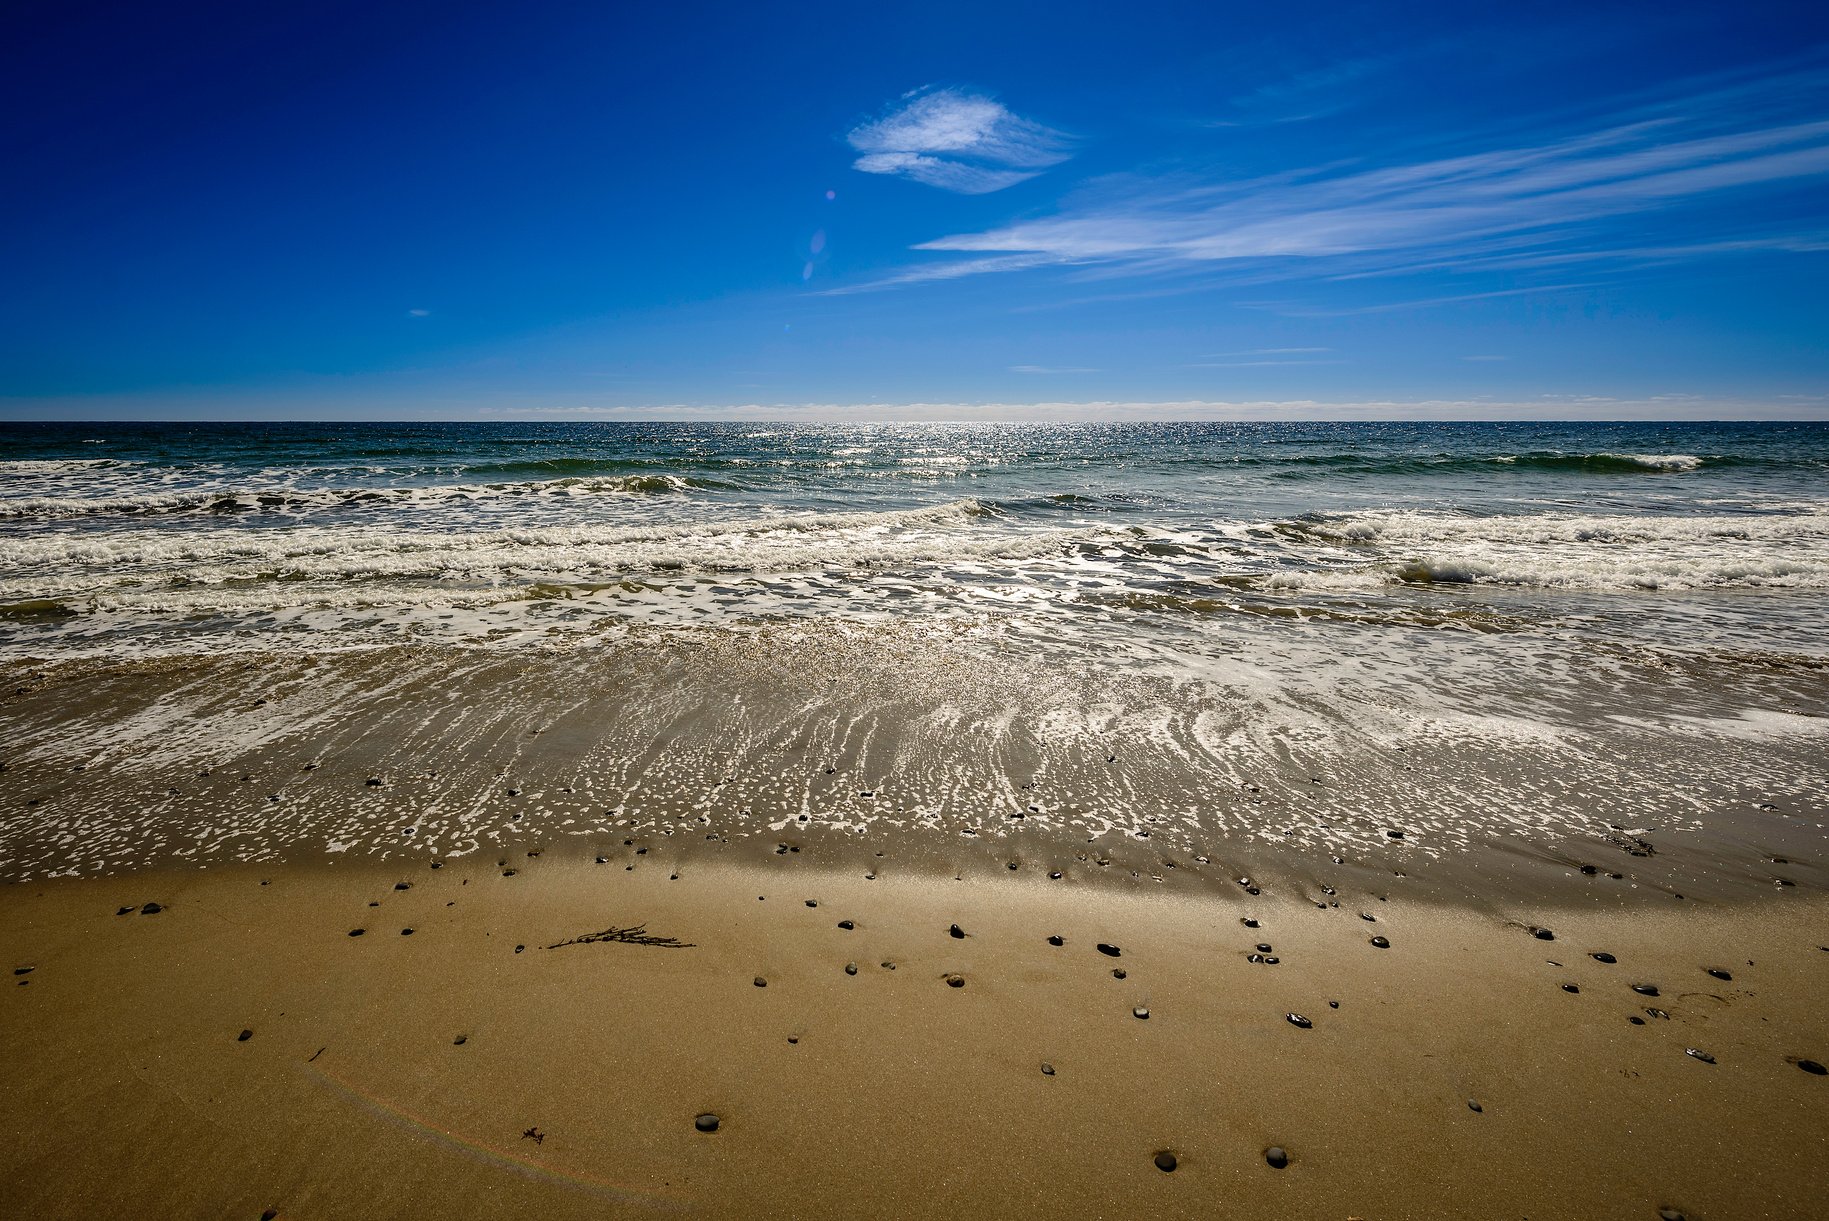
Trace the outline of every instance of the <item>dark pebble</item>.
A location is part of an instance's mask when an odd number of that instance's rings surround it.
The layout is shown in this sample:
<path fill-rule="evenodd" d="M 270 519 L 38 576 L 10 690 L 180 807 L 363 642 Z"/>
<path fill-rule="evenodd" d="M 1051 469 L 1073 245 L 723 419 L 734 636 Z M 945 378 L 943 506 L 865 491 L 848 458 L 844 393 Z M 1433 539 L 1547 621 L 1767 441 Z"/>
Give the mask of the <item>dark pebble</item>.
<path fill-rule="evenodd" d="M 949 935 L 955 939 L 964 939 L 967 935 L 956 923 L 949 926 Z"/>
<path fill-rule="evenodd" d="M 348 937 L 359 937 L 365 934 L 365 929 L 361 928 L 349 930 Z"/>
<path fill-rule="evenodd" d="M 1674 1208 L 1663 1207 L 1658 1210 L 1659 1221 L 1686 1221 L 1685 1214 Z"/>
<path fill-rule="evenodd" d="M 838 923 L 837 927 L 844 930 L 853 930 L 855 927 L 854 922 L 850 920 L 843 920 Z"/>
<path fill-rule="evenodd" d="M 131 913 L 136 909 L 132 906 L 125 906 L 117 909 L 117 916 Z"/>
<path fill-rule="evenodd" d="M 1573 994 L 1579 993 L 1579 988 L 1576 984 L 1570 983 L 1565 983 L 1561 985 L 1563 991 Z"/>
<path fill-rule="evenodd" d="M 1114 957 L 1120 956 L 1121 951 L 1117 946 L 1105 943 L 1098 943 L 1097 948 L 1098 952 L 1104 955 Z"/>
<path fill-rule="evenodd" d="M 260 1216 L 260 1221 L 275 1221 L 278 1216 L 277 1210 L 269 1208 L 264 1210 Z"/>
<path fill-rule="evenodd" d="M 1479 1102 L 1470 1099 L 1467 1103 L 1468 1108 L 1475 1113 L 1483 1113 L 1483 1108 Z"/>
<path fill-rule="evenodd" d="M 767 986 L 767 981 L 762 977 L 755 977 L 753 981 L 754 986 L 758 988 L 763 988 Z"/>
<path fill-rule="evenodd" d="M 1135 1007 L 1132 1011 L 1134 1017 L 1140 1020 L 1146 1020 L 1150 1017 L 1149 1009 L 1142 1007 Z"/>
<path fill-rule="evenodd" d="M 1254 929 L 1259 927 L 1259 922 L 1256 918 L 1245 917 L 1241 919 L 1241 923 L 1244 927 Z"/>
<path fill-rule="evenodd" d="M 249 1029 L 243 1029 L 237 1037 L 237 1042 L 244 1042 L 251 1039 L 253 1032 Z"/>
<path fill-rule="evenodd" d="M 1153 1161 L 1156 1168 L 1165 1173 L 1173 1172 L 1177 1168 L 1178 1162 L 1176 1157 L 1172 1152 L 1162 1151 L 1155 1154 Z"/>
<path fill-rule="evenodd" d="M 1706 968 L 1705 973 L 1714 978 L 1725 981 L 1731 981 L 1732 977 L 1731 973 L 1723 969 L 1715 968 Z"/>
<path fill-rule="evenodd" d="M 147 915 L 152 915 L 159 914 L 163 909 L 159 903 L 155 902 L 150 902 L 140 907 L 140 914 Z"/>
<path fill-rule="evenodd" d="M 406 927 L 401 929 L 400 935 L 405 936 L 410 936 L 414 934 L 414 929 L 410 927 Z"/>
<path fill-rule="evenodd" d="M 1272 1146 L 1265 1151 L 1265 1159 L 1268 1165 L 1279 1170 L 1287 1167 L 1289 1160 L 1287 1152 L 1281 1147 Z"/>
<path fill-rule="evenodd" d="M 1378 948 L 1389 948 L 1390 944 L 1389 940 L 1382 936 L 1375 936 L 1370 939 L 1370 944 Z"/>
<path fill-rule="evenodd" d="M 809 899 L 805 901 L 805 906 L 809 908 L 816 908 L 818 905 L 818 901 Z"/>
<path fill-rule="evenodd" d="M 1054 935 L 1047 938 L 1048 944 L 1058 947 L 1064 945 L 1064 938 Z"/>
<path fill-rule="evenodd" d="M 1388 838 L 1397 839 L 1402 839 L 1405 833 L 1401 830 L 1387 830 L 1386 834 Z"/>
<path fill-rule="evenodd" d="M 1292 1012 L 1286 1014 L 1286 1021 L 1299 1028 L 1308 1029 L 1312 1027 L 1312 1022 L 1304 1016 L 1298 1013 Z"/>
<path fill-rule="evenodd" d="M 1052 1064 L 1047 1062 L 1043 1062 L 1040 1067 L 1043 1075 L 1047 1076 L 1051 1076 L 1055 1075 L 1055 1070 Z"/>
<path fill-rule="evenodd" d="M 694 1124 L 696 1130 L 702 1133 L 713 1133 L 719 1129 L 721 1121 L 717 1115 L 710 1113 L 704 1113 L 695 1117 Z"/>
<path fill-rule="evenodd" d="M 395 883 L 394 891 L 405 891 L 411 889 L 411 883 L 403 881 Z"/>
<path fill-rule="evenodd" d="M 458 1035 L 453 1041 L 453 1046 L 461 1046 L 467 1044 L 467 1036 L 463 1035 Z"/>
<path fill-rule="evenodd" d="M 1644 1019 L 1635 1015 L 1633 1015 L 1628 1018 L 1629 1023 L 1642 1026 L 1646 1024 Z"/>
<path fill-rule="evenodd" d="M 1548 941 L 1554 940 L 1554 935 L 1552 931 L 1547 928 L 1531 926 L 1529 930 L 1531 934 L 1538 939 Z"/>
<path fill-rule="evenodd" d="M 954 974 L 949 974 L 944 977 L 948 987 L 961 988 L 965 985 L 965 980 L 962 975 Z"/>
<path fill-rule="evenodd" d="M 855 962 L 846 963 L 844 970 L 847 975 L 855 976 L 857 973 L 857 966 Z"/>
<path fill-rule="evenodd" d="M 16 976 L 22 976 L 30 974 L 35 970 L 35 966 L 24 966 L 15 968 L 12 973 Z"/>
<path fill-rule="evenodd" d="M 1268 943 L 1259 943 L 1254 947 L 1260 954 L 1271 952 L 1274 947 Z"/>
<path fill-rule="evenodd" d="M 1599 962 L 1606 964 L 1613 964 L 1617 962 L 1616 957 L 1610 953 L 1604 952 L 1591 953 L 1590 957 Z"/>
<path fill-rule="evenodd" d="M 1823 1064 L 1810 1059 L 1801 1059 L 1797 1061 L 1798 1067 L 1804 1071 L 1813 1075 L 1823 1076 L 1828 1071 Z"/>
<path fill-rule="evenodd" d="M 1051 871 L 1049 876 L 1051 880 L 1060 880 L 1063 876 L 1060 871 Z"/>
<path fill-rule="evenodd" d="M 1631 985 L 1631 990 L 1640 995 L 1651 997 L 1655 997 L 1660 995 L 1657 985 L 1642 983 Z"/>
<path fill-rule="evenodd" d="M 1700 1061 L 1709 1064 L 1713 1064 L 1717 1062 L 1711 1054 L 1696 1048 L 1685 1048 L 1685 1054 Z"/>

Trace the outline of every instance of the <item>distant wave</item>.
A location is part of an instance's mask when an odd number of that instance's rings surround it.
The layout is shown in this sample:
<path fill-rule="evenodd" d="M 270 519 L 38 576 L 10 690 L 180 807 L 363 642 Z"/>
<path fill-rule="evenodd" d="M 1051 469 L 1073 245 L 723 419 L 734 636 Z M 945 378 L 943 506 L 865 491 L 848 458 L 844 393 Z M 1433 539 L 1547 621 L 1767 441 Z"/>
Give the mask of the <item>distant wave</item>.
<path fill-rule="evenodd" d="M 1384 475 L 1415 475 L 1475 473 L 1497 469 L 1508 471 L 1539 471 L 1599 474 L 1668 474 L 1692 472 L 1706 467 L 1719 468 L 1756 465 L 1755 460 L 1738 456 L 1642 453 L 1533 451 L 1519 453 L 1407 455 L 1380 455 L 1349 453 L 1319 454 L 1243 458 L 1233 463 L 1220 462 L 1215 465 L 1268 466 L 1280 478 L 1298 479 L 1345 474 Z"/>
<path fill-rule="evenodd" d="M 76 518 L 98 516 L 228 515 L 265 512 L 301 515 L 328 510 L 398 504 L 419 505 L 536 496 L 643 495 L 682 493 L 692 490 L 729 488 L 727 482 L 670 474 L 644 474 L 602 478 L 568 477 L 542 481 L 417 486 L 413 487 L 351 485 L 323 488 L 268 486 L 197 488 L 88 497 L 74 496 L 0 497 L 0 518 Z"/>

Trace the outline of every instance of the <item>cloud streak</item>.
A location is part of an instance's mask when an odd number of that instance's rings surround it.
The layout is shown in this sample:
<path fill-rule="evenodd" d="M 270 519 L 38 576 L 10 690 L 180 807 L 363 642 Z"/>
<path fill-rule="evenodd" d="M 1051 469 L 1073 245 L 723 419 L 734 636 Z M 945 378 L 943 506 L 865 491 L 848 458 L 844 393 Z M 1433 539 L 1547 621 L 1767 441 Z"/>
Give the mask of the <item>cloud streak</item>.
<path fill-rule="evenodd" d="M 1272 279 L 1306 274 L 1375 275 L 1433 265 L 1467 267 L 1482 259 L 1522 266 L 1649 256 L 1675 258 L 1742 249 L 1812 249 L 1821 247 L 1821 234 L 1768 236 L 1647 250 L 1641 234 L 1627 241 L 1621 219 L 1648 212 L 1698 206 L 1731 192 L 1792 187 L 1829 173 L 1829 118 L 1735 129 L 1737 92 L 1622 116 L 1593 130 L 1553 140 L 1376 168 L 1326 167 L 1249 180 L 1189 185 L 1186 175 L 1130 180 L 1053 214 L 978 232 L 956 233 L 921 243 L 914 249 L 955 258 L 925 264 L 875 282 L 870 288 L 1046 266 L 1077 265 L 1094 274 L 1184 273 L 1230 266 Z M 1775 95 L 1792 86 L 1812 104 L 1820 91 L 1777 77 L 1768 85 Z"/>
<path fill-rule="evenodd" d="M 1013 186 L 1070 157 L 1070 139 L 1062 133 L 1017 115 L 992 98 L 963 89 L 929 87 L 903 95 L 885 116 L 850 130 L 845 139 L 860 155 L 852 166 L 862 172 L 903 177 L 961 194 L 985 194 Z"/>

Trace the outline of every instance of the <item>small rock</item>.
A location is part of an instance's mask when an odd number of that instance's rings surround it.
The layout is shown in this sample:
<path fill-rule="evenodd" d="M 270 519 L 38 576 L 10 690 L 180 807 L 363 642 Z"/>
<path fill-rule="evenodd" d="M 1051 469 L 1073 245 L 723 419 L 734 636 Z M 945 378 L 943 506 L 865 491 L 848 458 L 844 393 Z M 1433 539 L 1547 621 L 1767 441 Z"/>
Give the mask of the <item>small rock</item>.
<path fill-rule="evenodd" d="M 1475 1113 L 1483 1113 L 1483 1108 L 1479 1102 L 1469 1099 L 1467 1103 L 1468 1108 Z"/>
<path fill-rule="evenodd" d="M 1281 1147 L 1273 1146 L 1265 1151 L 1265 1159 L 1268 1165 L 1279 1170 L 1287 1167 L 1289 1163 L 1289 1157 L 1286 1151 Z"/>
<path fill-rule="evenodd" d="M 1150 1015 L 1148 1008 L 1139 1006 L 1133 1008 L 1132 1013 L 1134 1018 L 1141 1020 L 1147 1020 Z"/>
<path fill-rule="evenodd" d="M 1117 946 L 1106 943 L 1098 943 L 1096 947 L 1099 953 L 1107 956 L 1114 957 L 1120 956 L 1121 952 Z"/>
<path fill-rule="evenodd" d="M 1798 1067 L 1804 1071 L 1813 1075 L 1823 1076 L 1828 1071 L 1823 1064 L 1809 1059 L 1801 1059 L 1797 1061 Z"/>
<path fill-rule="evenodd" d="M 154 915 L 158 914 L 163 910 L 162 905 L 156 902 L 148 902 L 140 908 L 140 914 L 145 915 Z"/>
<path fill-rule="evenodd" d="M 1685 1049 L 1685 1054 L 1704 1063 L 1711 1064 L 1715 1064 L 1716 1060 L 1712 1055 L 1702 1050 L 1693 1047 Z"/>
<path fill-rule="evenodd" d="M 1312 1021 L 1299 1013 L 1290 1012 L 1286 1014 L 1286 1021 L 1295 1026 L 1302 1029 L 1308 1029 L 1312 1027 Z"/>
<path fill-rule="evenodd" d="M 237 1042 L 244 1042 L 252 1038 L 253 1033 L 251 1029 L 243 1029 L 237 1037 Z"/>
<path fill-rule="evenodd" d="M 967 935 L 956 923 L 949 926 L 949 935 L 955 939 L 964 939 Z"/>
<path fill-rule="evenodd" d="M 1178 1160 L 1172 1152 L 1162 1151 L 1154 1155 L 1153 1162 L 1157 1169 L 1165 1173 L 1173 1172 L 1177 1168 Z"/>
<path fill-rule="evenodd" d="M 1595 960 L 1604 964 L 1615 964 L 1617 961 L 1616 957 L 1610 953 L 1604 952 L 1595 952 L 1589 956 Z"/>
<path fill-rule="evenodd" d="M 722 1120 L 714 1113 L 704 1113 L 695 1117 L 694 1124 L 696 1130 L 702 1133 L 715 1133 L 719 1128 Z"/>
<path fill-rule="evenodd" d="M 1390 947 L 1390 943 L 1388 939 L 1381 935 L 1370 938 L 1370 944 L 1381 949 Z"/>
<path fill-rule="evenodd" d="M 958 974 L 947 974 L 944 978 L 947 985 L 954 988 L 961 988 L 965 986 L 965 980 L 963 976 Z"/>

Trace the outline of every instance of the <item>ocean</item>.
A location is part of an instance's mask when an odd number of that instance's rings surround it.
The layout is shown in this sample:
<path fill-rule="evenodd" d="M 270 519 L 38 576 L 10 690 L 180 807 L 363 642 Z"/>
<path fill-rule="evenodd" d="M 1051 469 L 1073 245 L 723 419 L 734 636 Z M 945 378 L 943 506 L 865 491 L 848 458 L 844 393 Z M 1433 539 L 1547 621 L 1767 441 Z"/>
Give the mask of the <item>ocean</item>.
<path fill-rule="evenodd" d="M 183 759 L 276 741 L 447 682 L 446 696 L 542 727 L 572 718 L 579 750 L 644 794 L 651 819 L 703 818 L 712 774 L 754 781 L 748 826 L 765 837 L 797 823 L 976 830 L 991 807 L 1084 830 L 1186 830 L 1332 850 L 1346 833 L 1406 820 L 1425 855 L 1515 832 L 1542 843 L 1789 799 L 1820 807 L 1829 740 L 1829 424 L 1466 423 L 784 424 L 779 423 L 17 424 L 0 425 L 0 655 L 19 673 L 91 673 L 116 686 L 111 707 L 12 714 L 16 752 L 60 765 L 154 748 Z M 848 759 L 861 791 L 901 783 L 901 804 L 835 812 L 792 785 L 765 799 L 787 744 Z M 253 683 L 277 683 L 301 657 L 341 677 L 250 713 Z M 1269 782 L 1299 786 L 1311 813 L 1296 830 L 1251 811 Z M 395 851 L 400 832 L 344 821 L 311 841 Z M 101 839 L 94 866 L 145 849 L 152 823 Z M 144 675 L 177 675 L 192 663 L 221 671 L 182 698 Z M 1070 813 L 1024 795 L 1037 773 L 1071 794 Z M 1152 764 L 1117 783 L 1094 767 L 1123 750 Z M 476 817 L 453 815 L 439 841 L 489 842 Z M 430 711 L 393 736 L 449 747 Z M 0 850 L 52 858 L 11 827 Z M 270 827 L 236 841 L 243 856 L 272 849 Z M 1712 862 L 1759 850 L 1711 844 Z"/>

